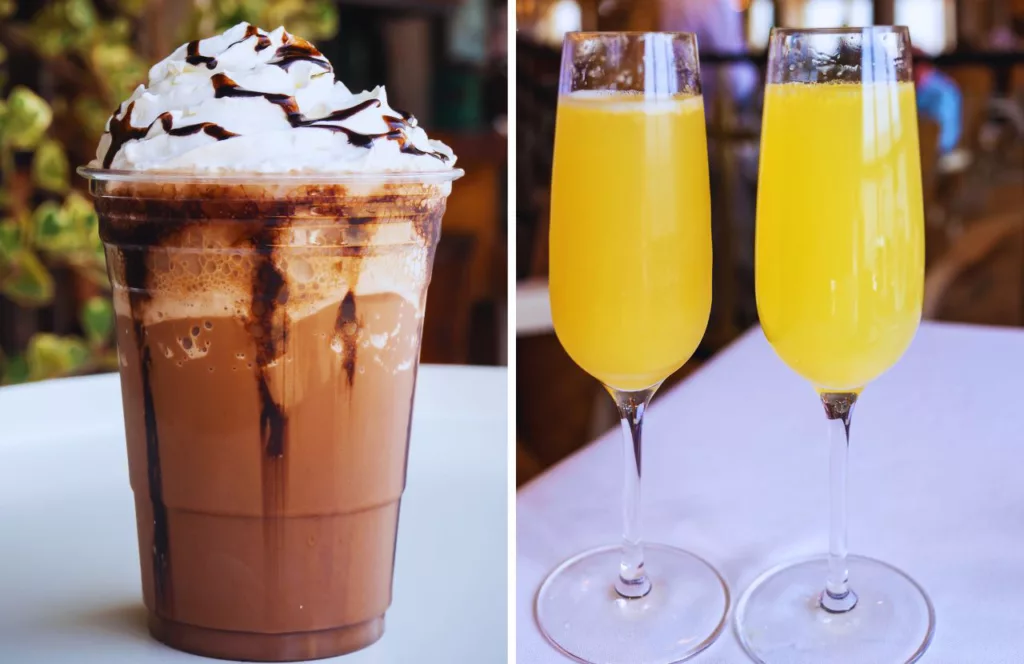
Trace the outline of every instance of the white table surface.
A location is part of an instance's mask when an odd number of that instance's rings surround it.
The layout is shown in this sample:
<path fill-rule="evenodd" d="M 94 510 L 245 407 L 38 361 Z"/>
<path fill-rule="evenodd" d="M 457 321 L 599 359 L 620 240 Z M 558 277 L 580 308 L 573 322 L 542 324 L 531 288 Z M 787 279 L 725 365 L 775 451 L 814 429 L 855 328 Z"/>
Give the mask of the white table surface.
<path fill-rule="evenodd" d="M 517 336 L 527 336 L 552 333 L 554 329 L 552 318 L 548 280 L 544 278 L 534 278 L 519 281 L 516 286 L 516 330 Z"/>
<path fill-rule="evenodd" d="M 209 660 L 174 651 L 152 640 L 146 632 L 141 596 L 133 503 L 128 480 L 119 386 L 116 375 L 53 381 L 28 386 L 0 388 L 0 664 L 184 664 Z M 419 373 L 406 489 L 400 519 L 394 594 L 383 639 L 365 650 L 333 660 L 349 664 L 459 663 L 503 664 L 507 657 L 507 373 L 505 369 L 423 366 Z M 48 528 L 56 519 L 60 528 Z"/>
<path fill-rule="evenodd" d="M 934 602 L 937 624 L 933 644 L 921 661 L 926 664 L 1024 664 L 1024 331 L 925 323 L 902 361 L 864 392 L 856 408 L 851 434 L 849 526 L 851 552 L 874 556 L 900 567 L 921 583 Z M 645 421 L 643 507 L 646 538 L 691 549 L 717 566 L 730 586 L 734 602 L 758 574 L 777 563 L 824 552 L 827 547 L 827 451 L 825 418 L 816 394 L 777 358 L 759 329 L 752 330 L 683 383 L 655 399 Z M 555 651 L 540 634 L 532 614 L 536 591 L 546 574 L 562 560 L 589 547 L 618 542 L 622 453 L 619 430 L 612 431 L 521 489 L 517 499 L 517 655 L 519 664 L 561 664 L 569 660 Z M 712 647 L 692 660 L 695 664 L 740 664 L 748 662 L 733 631 L 731 624 Z"/>

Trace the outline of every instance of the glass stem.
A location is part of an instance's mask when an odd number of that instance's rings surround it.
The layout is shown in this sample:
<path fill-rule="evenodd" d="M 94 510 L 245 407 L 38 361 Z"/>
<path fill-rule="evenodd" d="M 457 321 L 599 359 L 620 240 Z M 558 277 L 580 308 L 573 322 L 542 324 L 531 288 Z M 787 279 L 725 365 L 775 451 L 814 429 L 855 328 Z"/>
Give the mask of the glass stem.
<path fill-rule="evenodd" d="M 651 583 L 644 568 L 640 513 L 642 464 L 641 459 L 641 439 L 643 416 L 650 401 L 660 384 L 637 391 L 623 391 L 607 388 L 614 399 L 619 411 L 621 428 L 623 432 L 624 454 L 623 515 L 622 552 L 619 574 L 615 584 L 616 591 L 623 597 L 632 599 L 646 596 L 651 591 Z"/>
<path fill-rule="evenodd" d="M 830 527 L 828 563 L 828 574 L 825 588 L 820 598 L 820 606 L 830 613 L 844 613 L 854 608 L 858 600 L 856 593 L 849 588 L 847 558 L 847 468 L 850 425 L 854 406 L 857 399 L 857 393 L 821 393 L 821 399 L 828 419 L 830 454 Z"/>

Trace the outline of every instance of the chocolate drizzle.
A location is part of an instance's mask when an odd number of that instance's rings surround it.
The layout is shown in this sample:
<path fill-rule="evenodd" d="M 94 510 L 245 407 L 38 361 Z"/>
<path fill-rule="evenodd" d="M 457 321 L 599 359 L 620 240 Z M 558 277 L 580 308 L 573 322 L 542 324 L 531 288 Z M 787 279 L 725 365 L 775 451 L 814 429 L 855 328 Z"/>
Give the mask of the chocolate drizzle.
<path fill-rule="evenodd" d="M 352 130 L 342 126 L 327 123 L 346 119 L 372 106 L 380 107 L 381 103 L 378 99 L 369 99 L 348 108 L 337 110 L 321 118 L 308 118 L 299 111 L 297 102 L 294 97 L 280 93 L 270 93 L 244 89 L 223 73 L 218 73 L 211 78 L 215 91 L 215 98 L 251 98 L 260 97 L 282 109 L 290 125 L 294 128 L 310 127 L 345 133 L 350 143 L 358 147 L 369 148 L 377 138 L 397 141 L 403 153 L 432 156 L 444 162 L 448 162 L 448 157 L 442 153 L 423 151 L 411 144 L 405 130 L 412 127 L 410 121 L 400 117 L 383 116 L 389 128 L 388 132 L 373 134 L 366 134 Z"/>
<path fill-rule="evenodd" d="M 173 124 L 173 116 L 168 112 L 162 113 L 151 123 L 145 127 L 136 127 L 131 124 L 131 118 L 134 108 L 135 102 L 130 102 L 123 116 L 118 120 L 116 111 L 112 116 L 109 125 L 109 132 L 111 141 L 103 161 L 103 168 L 110 168 L 114 158 L 123 145 L 129 141 L 145 138 L 153 126 L 159 122 L 166 133 L 175 136 L 185 136 L 194 134 L 201 131 L 219 141 L 239 136 L 216 124 L 209 122 L 203 122 L 175 128 Z"/>
<path fill-rule="evenodd" d="M 341 126 L 323 123 L 345 119 L 373 105 L 380 106 L 380 101 L 375 99 L 367 100 L 350 108 L 338 110 L 322 118 L 308 119 L 299 111 L 297 102 L 294 97 L 280 93 L 269 93 L 244 89 L 224 74 L 216 74 L 212 78 L 216 98 L 251 98 L 260 97 L 282 109 L 289 123 L 293 128 L 310 127 L 326 129 L 333 132 L 345 132 L 351 144 L 361 147 L 369 147 L 378 135 L 362 134 Z"/>
<path fill-rule="evenodd" d="M 217 61 L 214 57 L 200 55 L 199 50 L 200 40 L 193 40 L 187 44 L 187 54 L 185 59 L 186 63 L 197 67 L 205 64 L 208 69 L 215 69 L 217 66 Z"/>
<path fill-rule="evenodd" d="M 423 150 L 413 145 L 407 131 L 416 127 L 416 120 L 410 113 L 396 110 L 400 117 L 383 116 L 389 131 L 373 134 L 361 133 L 335 123 L 349 118 L 366 109 L 383 105 L 379 99 L 367 99 L 349 108 L 339 109 L 319 118 L 308 118 L 300 112 L 296 99 L 290 95 L 243 89 L 223 72 L 211 75 L 215 98 L 261 98 L 281 108 L 292 128 L 315 128 L 345 134 L 350 144 L 369 149 L 377 139 L 397 141 L 401 152 L 414 155 L 429 155 L 447 164 L 449 157 L 443 153 Z M 119 106 L 110 119 L 108 132 L 111 140 L 103 160 L 103 168 L 109 168 L 118 152 L 127 142 L 145 138 L 156 122 L 160 122 L 165 132 L 172 136 L 187 136 L 203 132 L 219 141 L 240 136 L 211 121 L 178 127 L 173 126 L 173 117 L 170 112 L 163 113 L 146 127 L 132 127 L 131 120 L 135 102 L 131 102 L 122 117 L 118 118 Z M 287 72 L 294 62 L 305 61 L 318 65 L 326 72 L 333 72 L 333 68 L 319 50 L 309 42 L 284 32 L 281 43 L 268 63 L 279 66 Z M 204 65 L 211 70 L 216 69 L 219 63 L 215 57 L 200 55 L 199 50 L 200 40 L 187 43 L 186 63 L 197 67 Z M 253 49 L 258 53 L 272 45 L 270 38 L 255 26 L 248 25 L 243 37 L 227 46 L 225 50 L 254 37 L 258 37 Z"/>
<path fill-rule="evenodd" d="M 160 611 L 167 613 L 173 604 L 172 597 L 169 533 L 169 526 L 166 507 L 162 493 L 162 473 L 155 407 L 151 384 L 150 373 L 152 364 L 151 351 L 148 345 L 143 341 L 141 368 L 144 406 L 149 493 L 153 515 L 153 533 L 152 564 L 154 572 L 156 603 Z M 141 323 L 135 321 L 135 334 L 144 337 Z"/>
<path fill-rule="evenodd" d="M 249 90 L 241 88 L 236 82 L 223 73 L 218 73 L 211 77 L 215 93 L 215 98 L 240 98 L 261 97 L 269 102 L 278 106 L 285 112 L 289 122 L 293 127 L 302 125 L 296 124 L 304 117 L 299 111 L 295 98 L 281 93 L 269 93 Z"/>
<path fill-rule="evenodd" d="M 274 64 L 288 72 L 291 65 L 299 61 L 306 61 L 317 65 L 328 72 L 332 72 L 333 68 L 318 49 L 309 42 L 300 38 L 293 38 L 285 43 L 276 50 L 274 58 L 270 60 L 268 64 Z"/>
<path fill-rule="evenodd" d="M 270 364 L 282 354 L 287 338 L 287 324 L 284 318 L 276 325 L 275 318 L 279 306 L 288 303 L 288 289 L 284 276 L 274 264 L 272 248 L 268 238 L 256 239 L 257 246 L 265 248 L 254 275 L 251 302 L 253 318 L 250 328 L 255 342 L 258 378 L 258 392 L 260 400 L 260 419 L 261 441 L 266 457 L 279 458 L 284 456 L 287 431 L 287 417 L 280 405 L 275 401 L 270 390 L 267 373 Z"/>
<path fill-rule="evenodd" d="M 201 131 L 214 138 L 219 141 L 238 136 L 237 135 L 212 122 L 204 122 L 178 127 L 173 127 L 173 118 L 169 112 L 165 112 L 157 118 L 166 133 L 173 136 L 186 136 L 198 133 Z"/>
<path fill-rule="evenodd" d="M 404 130 L 410 124 L 405 119 L 388 116 L 384 116 L 384 119 L 391 131 L 386 134 L 387 139 L 398 141 L 400 151 L 404 153 L 416 155 L 430 155 L 438 158 L 443 162 L 447 162 L 447 156 L 436 152 L 426 152 L 414 146 L 409 140 L 407 135 Z"/>
<path fill-rule="evenodd" d="M 342 365 L 345 370 L 349 386 L 353 385 L 359 332 L 361 325 L 357 316 L 354 292 L 350 289 L 343 299 L 339 307 L 335 325 L 335 330 L 343 342 L 342 359 Z"/>
<path fill-rule="evenodd" d="M 134 335 L 141 359 L 140 367 L 143 402 L 148 486 L 153 518 L 153 541 L 151 553 L 151 563 L 153 570 L 155 601 L 158 612 L 169 616 L 173 611 L 173 604 L 168 517 L 162 491 L 162 474 L 158 428 L 151 379 L 152 358 L 142 318 L 142 311 L 149 299 L 147 261 L 149 253 L 147 247 L 155 244 L 154 239 L 144 236 L 159 234 L 153 227 L 139 226 L 139 238 L 133 238 L 133 247 L 123 249 L 124 279 L 128 292 Z"/>
<path fill-rule="evenodd" d="M 332 72 L 333 68 L 318 49 L 306 40 L 284 33 L 284 43 L 276 50 L 274 57 L 268 62 L 280 67 L 286 71 L 297 61 L 306 61 L 317 65 L 328 72 Z M 195 40 L 187 43 L 186 63 L 197 67 L 204 65 L 211 70 L 215 69 L 218 65 L 217 58 L 210 56 L 204 56 L 199 53 L 200 40 Z M 255 36 L 257 40 L 253 50 L 257 53 L 271 46 L 272 42 L 267 34 L 261 32 L 257 27 L 249 24 L 242 38 L 228 45 L 225 51 Z"/>
<path fill-rule="evenodd" d="M 243 37 L 239 40 L 231 44 L 227 47 L 228 49 L 254 36 L 257 36 L 257 42 L 253 50 L 257 53 L 267 48 L 271 45 L 271 41 L 267 35 L 259 30 L 256 26 L 249 24 Z"/>
<path fill-rule="evenodd" d="M 218 65 L 217 59 L 211 56 L 204 56 L 199 53 L 200 40 L 195 40 L 188 43 L 187 50 L 186 63 L 190 64 L 197 67 L 205 64 L 208 69 L 215 69 Z M 260 31 L 256 26 L 250 24 L 247 27 L 244 36 L 240 39 L 230 44 L 224 49 L 225 51 L 241 43 L 254 36 L 258 38 L 253 50 L 257 53 L 269 47 L 271 42 L 268 36 Z"/>

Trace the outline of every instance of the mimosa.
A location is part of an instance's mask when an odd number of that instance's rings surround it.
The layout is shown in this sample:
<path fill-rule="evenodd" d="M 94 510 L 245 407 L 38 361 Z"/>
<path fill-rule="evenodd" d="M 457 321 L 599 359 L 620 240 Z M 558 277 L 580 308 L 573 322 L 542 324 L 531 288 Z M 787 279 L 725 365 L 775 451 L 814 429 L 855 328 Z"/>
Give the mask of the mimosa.
<path fill-rule="evenodd" d="M 906 26 L 874 26 L 865 28 L 773 29 L 770 37 L 760 155 L 755 258 L 757 305 L 765 335 L 783 361 L 818 389 L 817 400 L 827 422 L 829 494 L 828 554 L 774 567 L 760 576 L 741 596 L 735 614 L 737 638 L 752 660 L 762 662 L 917 662 L 934 634 L 934 609 L 919 584 L 899 569 L 873 558 L 850 554 L 847 535 L 847 470 L 853 414 L 863 388 L 897 362 L 912 341 L 920 322 L 924 273 L 923 211 L 911 41 Z M 803 498 L 817 503 L 821 498 L 810 488 Z M 898 409 L 897 403 L 882 401 L 879 408 Z"/>
<path fill-rule="evenodd" d="M 550 243 L 550 294 L 555 330 L 562 345 L 578 365 L 607 385 L 624 390 L 638 390 L 660 382 L 690 359 L 706 329 L 711 305 L 711 231 L 707 150 L 703 104 L 700 96 L 682 96 L 654 99 L 634 94 L 601 92 L 564 94 L 559 101 L 555 140 Z"/>
<path fill-rule="evenodd" d="M 685 661 L 711 644 L 722 630 L 729 607 L 729 591 L 720 574 L 703 559 L 687 551 L 662 544 L 644 544 L 641 528 L 642 431 L 648 404 L 663 380 L 689 359 L 707 327 L 711 301 L 711 238 L 708 160 L 696 38 L 692 33 L 572 33 L 565 34 L 555 135 L 550 224 L 550 295 L 555 330 L 563 347 L 579 366 L 603 383 L 617 407 L 623 436 L 622 529 L 619 544 L 583 552 L 565 561 L 548 576 L 537 592 L 535 615 L 540 631 L 561 651 L 586 664 L 668 663 Z"/>
<path fill-rule="evenodd" d="M 792 369 L 824 391 L 857 391 L 893 365 L 906 350 L 916 331 L 921 315 L 924 255 L 922 198 L 914 84 L 867 82 L 860 84 L 769 84 L 766 88 L 756 226 L 756 290 L 758 309 L 764 332 L 777 353 Z"/>

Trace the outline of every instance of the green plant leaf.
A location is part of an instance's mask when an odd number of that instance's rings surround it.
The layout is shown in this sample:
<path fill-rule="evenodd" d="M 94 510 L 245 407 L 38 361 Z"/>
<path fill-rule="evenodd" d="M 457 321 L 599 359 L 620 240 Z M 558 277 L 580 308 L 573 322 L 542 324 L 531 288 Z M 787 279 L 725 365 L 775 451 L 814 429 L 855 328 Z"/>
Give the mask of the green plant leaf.
<path fill-rule="evenodd" d="M 318 2 L 302 3 L 302 7 L 293 18 L 300 26 L 296 28 L 297 34 L 303 35 L 312 40 L 324 40 L 334 36 L 338 29 L 338 17 L 337 10 L 333 2 Z M 305 32 L 298 32 L 301 28 Z"/>
<path fill-rule="evenodd" d="M 98 228 L 98 217 L 91 201 L 79 192 L 72 190 L 65 199 L 62 209 L 64 215 L 68 218 L 69 224 L 81 232 L 90 235 Z"/>
<path fill-rule="evenodd" d="M 14 255 L 22 246 L 21 235 L 17 222 L 13 219 L 8 218 L 0 220 L 0 268 L 11 263 Z M 0 271 L 1 276 L 4 271 Z"/>
<path fill-rule="evenodd" d="M 2 373 L 0 373 L 0 384 L 5 385 L 9 385 L 23 383 L 27 381 L 29 376 L 28 364 L 24 355 L 15 355 L 5 360 Z"/>
<path fill-rule="evenodd" d="M 52 277 L 37 256 L 28 249 L 23 248 L 14 252 L 11 262 L 11 269 L 0 284 L 0 292 L 17 304 L 24 307 L 36 307 L 45 305 L 52 301 L 54 290 L 54 285 Z"/>
<path fill-rule="evenodd" d="M 5 99 L 0 99 L 0 145 L 4 144 L 4 135 L 6 130 L 6 126 L 8 114 L 8 105 Z"/>
<path fill-rule="evenodd" d="M 120 0 L 119 5 L 122 12 L 131 16 L 140 16 L 148 4 L 148 0 Z"/>
<path fill-rule="evenodd" d="M 4 128 L 3 133 L 6 141 L 12 146 L 17 149 L 27 150 L 35 147 L 41 139 L 52 121 L 52 111 L 49 105 L 33 91 L 26 87 L 18 85 L 12 90 L 7 100 L 6 111 L 4 115 Z"/>
<path fill-rule="evenodd" d="M 31 338 L 25 353 L 28 369 L 28 380 L 39 380 L 67 376 L 78 372 L 86 366 L 90 359 L 90 350 L 82 339 L 70 336 L 62 336 L 46 333 L 38 333 Z"/>
<path fill-rule="evenodd" d="M 37 147 L 33 158 L 32 173 L 34 183 L 40 188 L 57 193 L 64 193 L 69 187 L 69 163 L 63 147 L 59 142 L 51 139 L 44 139 Z"/>
<path fill-rule="evenodd" d="M 124 16 L 119 16 L 110 20 L 104 27 L 103 38 L 113 41 L 123 42 L 132 40 L 132 23 Z"/>
<path fill-rule="evenodd" d="M 93 40 L 96 30 L 96 13 L 91 0 L 52 0 L 41 4 L 42 9 L 33 15 L 29 28 L 29 35 L 38 51 L 49 58 L 65 54 L 71 51 L 78 51 Z"/>
<path fill-rule="evenodd" d="M 80 275 L 105 290 L 109 290 L 110 286 L 106 271 L 106 258 L 103 244 L 99 236 L 98 217 L 91 201 L 76 191 L 72 191 L 65 199 L 61 212 L 61 216 L 66 226 L 62 240 L 57 246 L 60 257 Z"/>
<path fill-rule="evenodd" d="M 80 31 L 87 31 L 92 29 L 96 23 L 96 13 L 91 0 L 65 0 L 64 5 L 64 15 L 71 28 Z"/>
<path fill-rule="evenodd" d="M 258 25 L 264 2 L 260 0 L 225 0 L 217 4 L 213 9 L 217 15 L 217 26 L 226 28 L 243 21 Z"/>
<path fill-rule="evenodd" d="M 95 296 L 90 298 L 83 304 L 80 314 L 80 320 L 87 339 L 93 346 L 103 346 L 109 341 L 114 325 L 114 312 L 110 298 Z"/>
<path fill-rule="evenodd" d="M 72 102 L 72 110 L 75 117 L 81 124 L 84 133 L 91 145 L 97 142 L 103 133 L 110 114 L 110 109 L 105 108 L 97 98 L 89 96 L 80 96 Z"/>
<path fill-rule="evenodd" d="M 32 215 L 32 225 L 35 245 L 44 251 L 56 253 L 73 249 L 76 243 L 75 233 L 69 218 L 65 213 L 61 206 L 54 201 L 44 201 L 35 210 Z"/>
<path fill-rule="evenodd" d="M 100 247 L 100 260 L 98 264 L 105 269 L 105 260 L 102 256 L 102 244 L 99 237 L 98 222 L 98 216 L 92 202 L 77 191 L 72 191 L 65 199 L 62 209 L 63 213 L 74 232 L 75 240 L 74 249 L 86 256 L 96 255 L 96 249 Z"/>
<path fill-rule="evenodd" d="M 147 69 L 144 62 L 130 46 L 124 43 L 119 43 L 112 38 L 96 41 L 87 52 L 94 70 L 103 72 L 105 80 L 115 98 L 119 99 L 128 97 L 136 87 L 146 79 Z"/>
<path fill-rule="evenodd" d="M 6 18 L 12 15 L 17 10 L 17 4 L 15 0 L 0 0 L 0 18 Z"/>

